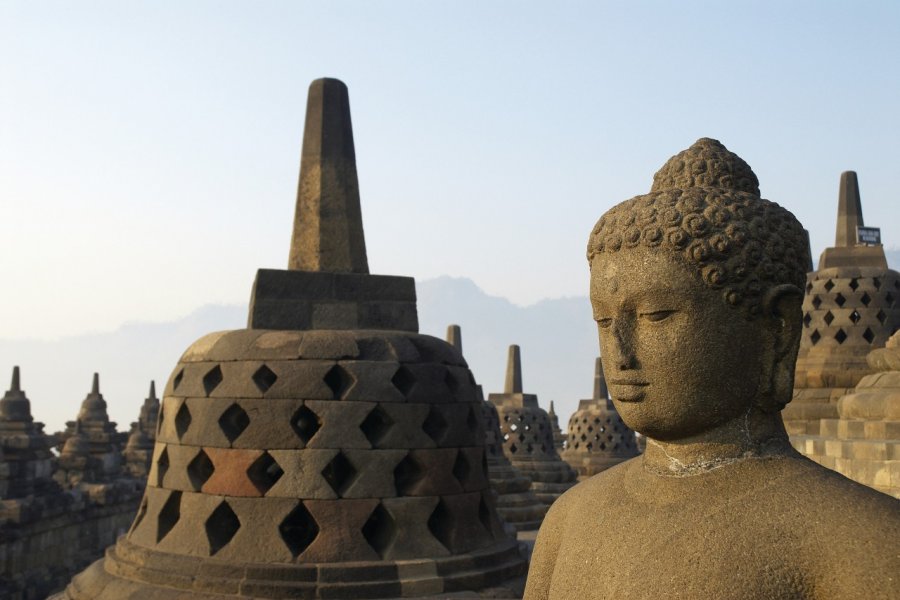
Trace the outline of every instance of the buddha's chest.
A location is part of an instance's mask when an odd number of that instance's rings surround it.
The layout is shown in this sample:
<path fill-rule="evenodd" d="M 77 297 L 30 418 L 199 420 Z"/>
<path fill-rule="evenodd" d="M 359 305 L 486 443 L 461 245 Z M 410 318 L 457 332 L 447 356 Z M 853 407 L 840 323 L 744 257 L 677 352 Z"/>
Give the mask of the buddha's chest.
<path fill-rule="evenodd" d="M 793 544 L 790 534 L 767 525 L 764 520 L 727 511 L 699 507 L 703 504 L 679 504 L 679 509 L 663 507 L 621 510 L 609 505 L 603 514 L 568 520 L 556 562 L 550 592 L 550 599 L 613 599 L 620 600 L 658 598 L 737 600 L 809 598 L 810 587 L 787 553 L 779 551 Z"/>

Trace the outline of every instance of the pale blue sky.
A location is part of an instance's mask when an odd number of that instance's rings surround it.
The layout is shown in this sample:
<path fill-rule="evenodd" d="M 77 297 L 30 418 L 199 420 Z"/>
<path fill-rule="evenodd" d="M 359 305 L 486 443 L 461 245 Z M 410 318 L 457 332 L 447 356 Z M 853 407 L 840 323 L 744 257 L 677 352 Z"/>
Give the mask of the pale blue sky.
<path fill-rule="evenodd" d="M 858 170 L 866 224 L 881 226 L 886 247 L 900 245 L 897 192 L 900 187 L 900 3 L 894 2 L 248 2 L 58 2 L 0 1 L 0 299 L 0 338 L 47 337 L 113 329 L 125 320 L 170 320 L 208 302 L 246 303 L 256 268 L 286 265 L 307 86 L 321 75 L 341 78 L 350 88 L 369 261 L 373 272 L 429 278 L 443 274 L 470 277 L 485 290 L 525 305 L 541 298 L 587 294 L 585 243 L 593 222 L 611 205 L 649 189 L 652 175 L 667 158 L 703 136 L 716 137 L 749 162 L 760 178 L 763 195 L 790 208 L 810 230 L 815 254 L 832 242 L 840 171 Z"/>

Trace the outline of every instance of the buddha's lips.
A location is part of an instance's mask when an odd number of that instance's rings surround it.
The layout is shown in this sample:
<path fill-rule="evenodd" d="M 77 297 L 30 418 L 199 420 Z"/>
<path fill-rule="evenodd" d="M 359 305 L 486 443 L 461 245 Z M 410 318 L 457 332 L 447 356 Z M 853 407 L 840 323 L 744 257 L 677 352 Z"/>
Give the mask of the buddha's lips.
<path fill-rule="evenodd" d="M 613 398 L 623 402 L 639 402 L 644 398 L 645 389 L 650 383 L 639 381 L 617 380 L 613 380 L 609 382 Z"/>

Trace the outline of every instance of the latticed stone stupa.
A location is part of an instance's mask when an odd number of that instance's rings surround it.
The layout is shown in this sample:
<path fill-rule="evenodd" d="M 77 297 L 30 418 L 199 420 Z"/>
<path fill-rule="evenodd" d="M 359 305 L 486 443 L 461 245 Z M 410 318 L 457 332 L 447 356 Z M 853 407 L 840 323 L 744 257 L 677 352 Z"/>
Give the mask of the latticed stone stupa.
<path fill-rule="evenodd" d="M 555 448 L 552 429 L 547 412 L 540 408 L 536 395 L 523 393 L 521 362 L 519 345 L 510 345 L 504 393 L 491 393 L 488 399 L 497 409 L 504 452 L 512 464 L 532 480 L 532 489 L 539 500 L 548 506 L 575 483 L 578 474 L 560 458 Z"/>
<path fill-rule="evenodd" d="M 482 385 L 477 385 L 478 393 L 482 403 L 486 439 L 485 443 L 489 478 L 491 486 L 496 493 L 496 508 L 503 520 L 518 531 L 528 531 L 538 529 L 547 510 L 547 506 L 539 500 L 531 490 L 531 479 L 511 464 L 504 453 L 498 413 L 494 405 L 484 399 Z M 449 325 L 447 332 L 447 341 L 462 354 L 461 328 L 457 325 Z"/>
<path fill-rule="evenodd" d="M 122 474 L 122 452 L 127 440 L 127 433 L 117 431 L 116 423 L 110 421 L 106 402 L 100 391 L 99 374 L 94 372 L 91 390 L 82 402 L 76 420 L 67 422 L 67 428 L 63 434 L 59 434 L 61 457 L 67 440 L 78 431 L 85 438 L 91 455 L 99 465 L 99 474 L 105 479 L 113 479 Z M 91 467 L 92 473 L 95 467 Z"/>
<path fill-rule="evenodd" d="M 637 441 L 634 433 L 622 420 L 611 401 L 603 372 L 602 361 L 599 356 L 595 362 L 593 398 L 580 400 L 578 409 L 569 419 L 567 446 L 561 457 L 578 471 L 579 479 L 592 476 L 638 454 Z"/>
<path fill-rule="evenodd" d="M 526 564 L 497 516 L 488 483 L 480 402 L 473 378 L 459 352 L 442 340 L 418 334 L 413 278 L 369 275 L 365 251 L 347 89 L 340 81 L 325 78 L 310 85 L 294 232 L 288 270 L 259 270 L 254 286 L 247 329 L 209 334 L 191 345 L 177 364 L 164 391 L 154 459 L 145 496 L 129 533 L 101 560 L 73 580 L 62 597 L 81 598 L 379 598 L 418 597 L 494 587 L 493 597 L 519 597 L 521 590 L 495 589 L 524 574 Z"/>
<path fill-rule="evenodd" d="M 143 479 L 148 477 L 155 445 L 156 432 L 158 425 L 159 401 L 156 395 L 155 382 L 151 380 L 149 393 L 141 407 L 138 420 L 132 424 L 131 430 L 124 450 L 125 468 L 129 475 Z"/>
<path fill-rule="evenodd" d="M 790 434 L 819 434 L 819 419 L 837 419 L 837 400 L 852 389 L 862 377 L 872 372 L 865 358 L 871 350 L 883 347 L 888 338 L 900 327 L 900 273 L 888 268 L 882 245 L 865 245 L 857 242 L 857 228 L 864 225 L 856 172 L 848 171 L 841 174 L 835 246 L 824 250 L 816 270 L 808 275 L 803 306 L 804 327 L 797 363 L 794 398 L 784 411 L 785 426 Z"/>

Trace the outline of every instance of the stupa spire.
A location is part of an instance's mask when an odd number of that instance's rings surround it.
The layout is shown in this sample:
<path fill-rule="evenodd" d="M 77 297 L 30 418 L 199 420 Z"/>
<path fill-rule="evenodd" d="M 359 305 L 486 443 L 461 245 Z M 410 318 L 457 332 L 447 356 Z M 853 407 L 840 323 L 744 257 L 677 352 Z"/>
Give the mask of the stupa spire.
<path fill-rule="evenodd" d="M 362 222 L 357 172 L 347 86 L 337 79 L 324 78 L 313 81 L 309 88 L 296 207 L 288 269 L 295 270 L 346 273 L 369 273 Z"/>
<path fill-rule="evenodd" d="M 149 391 L 148 400 L 158 400 L 155 389 L 155 380 L 151 380 L 150 385 Z"/>
<path fill-rule="evenodd" d="M 99 385 L 99 375 L 96 371 L 93 375 L 91 394 L 96 396 L 100 396 Z"/>
<path fill-rule="evenodd" d="M 20 379 L 20 371 L 18 366 L 14 366 L 13 369 L 10 388 L 0 400 L 0 418 L 12 421 L 19 421 L 28 422 L 32 421 L 30 409 L 30 402 L 21 388 Z"/>
<path fill-rule="evenodd" d="M 19 366 L 14 366 L 13 368 L 11 384 L 9 391 L 14 393 L 21 392 L 20 383 L 20 373 Z"/>
<path fill-rule="evenodd" d="M 522 383 L 522 375 L 520 353 L 520 349 L 518 345 L 510 345 L 508 352 L 508 360 L 504 393 L 509 394 L 518 393 L 522 393 L 523 388 Z"/>
<path fill-rule="evenodd" d="M 845 247 L 857 245 L 857 227 L 864 225 L 857 175 L 855 171 L 846 171 L 841 174 L 839 192 L 839 201 L 836 232 L 835 247 Z"/>
<path fill-rule="evenodd" d="M 447 327 L 446 341 L 457 350 L 462 353 L 461 329 L 459 325 L 453 324 Z"/>

